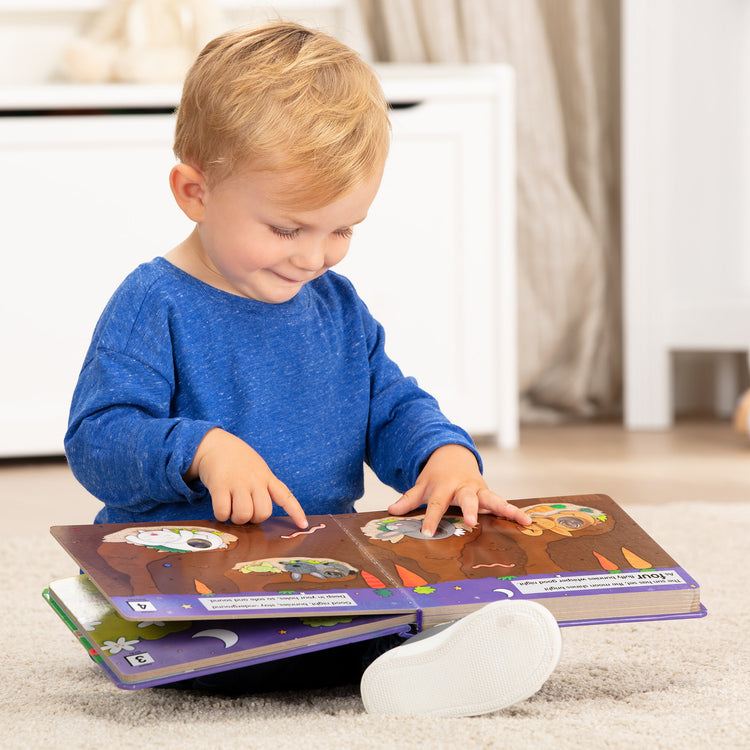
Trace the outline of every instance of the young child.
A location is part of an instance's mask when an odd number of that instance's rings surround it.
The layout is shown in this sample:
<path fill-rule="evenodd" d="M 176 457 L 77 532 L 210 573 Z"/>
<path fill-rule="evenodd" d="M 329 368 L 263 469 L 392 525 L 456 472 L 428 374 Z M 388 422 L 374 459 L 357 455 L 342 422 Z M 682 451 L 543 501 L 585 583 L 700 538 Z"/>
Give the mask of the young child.
<path fill-rule="evenodd" d="M 326 35 L 289 23 L 277 23 L 257 29 L 228 32 L 207 45 L 187 75 L 177 117 L 174 151 L 179 161 L 169 175 L 174 199 L 195 226 L 191 234 L 167 254 L 137 268 L 115 292 L 98 323 L 75 390 L 65 446 L 70 465 L 78 480 L 104 503 L 96 522 L 166 521 L 211 518 L 243 525 L 285 512 L 300 529 L 307 526 L 306 514 L 351 512 L 363 491 L 363 463 L 368 462 L 380 479 L 404 494 L 387 510 L 398 516 L 426 504 L 423 533 L 431 537 L 448 505 L 460 506 L 465 522 L 474 526 L 480 511 L 528 525 L 530 519 L 489 489 L 482 477 L 480 458 L 469 435 L 444 417 L 434 399 L 403 374 L 384 352 L 384 333 L 346 279 L 329 270 L 346 256 L 355 226 L 365 219 L 380 183 L 390 139 L 386 102 L 373 71 L 350 49 Z M 552 616 L 541 606 L 507 603 L 494 605 L 432 637 L 406 644 L 377 658 L 362 685 L 367 710 L 454 715 L 494 710 L 536 692 L 559 657 L 559 632 Z M 459 694 L 432 696 L 434 682 L 451 682 L 432 655 L 455 647 L 429 645 L 455 638 L 489 654 L 487 687 L 474 698 Z M 290 659 L 269 669 L 237 670 L 244 686 L 256 689 L 285 670 L 312 672 L 311 662 Z M 344 660 L 358 674 L 391 642 L 370 643 Z M 427 703 L 413 702 L 414 686 L 400 674 L 404 663 L 410 676 L 419 673 Z"/>

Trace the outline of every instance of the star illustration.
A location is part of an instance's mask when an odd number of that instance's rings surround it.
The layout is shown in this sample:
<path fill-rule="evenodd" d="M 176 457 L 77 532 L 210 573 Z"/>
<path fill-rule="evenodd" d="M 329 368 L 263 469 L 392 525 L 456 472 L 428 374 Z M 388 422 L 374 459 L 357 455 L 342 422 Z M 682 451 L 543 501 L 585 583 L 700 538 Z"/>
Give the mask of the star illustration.
<path fill-rule="evenodd" d="M 191 609 L 192 607 L 192 605 L 188 604 L 184 604 L 180 606 L 185 609 Z"/>

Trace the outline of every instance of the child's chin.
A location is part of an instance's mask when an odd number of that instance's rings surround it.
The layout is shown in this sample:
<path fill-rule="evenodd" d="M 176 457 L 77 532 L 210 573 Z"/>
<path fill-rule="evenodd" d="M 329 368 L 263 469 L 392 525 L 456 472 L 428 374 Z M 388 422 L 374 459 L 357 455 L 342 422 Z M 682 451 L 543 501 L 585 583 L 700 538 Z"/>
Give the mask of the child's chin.
<path fill-rule="evenodd" d="M 281 304 L 292 300 L 300 291 L 301 287 L 297 288 L 284 290 L 276 290 L 261 294 L 256 297 L 259 301 L 269 304 Z"/>

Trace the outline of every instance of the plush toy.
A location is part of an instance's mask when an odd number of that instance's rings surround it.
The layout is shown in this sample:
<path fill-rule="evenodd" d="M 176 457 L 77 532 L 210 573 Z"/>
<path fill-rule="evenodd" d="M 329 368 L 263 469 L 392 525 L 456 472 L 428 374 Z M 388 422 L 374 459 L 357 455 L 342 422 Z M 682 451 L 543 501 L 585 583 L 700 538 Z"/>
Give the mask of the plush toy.
<path fill-rule="evenodd" d="M 210 0 L 114 0 L 97 15 L 91 28 L 83 35 L 72 42 L 64 52 L 62 66 L 66 77 L 77 82 L 93 83 L 116 82 L 141 83 L 164 83 L 181 82 L 188 68 L 206 42 L 227 28 L 223 15 Z"/>

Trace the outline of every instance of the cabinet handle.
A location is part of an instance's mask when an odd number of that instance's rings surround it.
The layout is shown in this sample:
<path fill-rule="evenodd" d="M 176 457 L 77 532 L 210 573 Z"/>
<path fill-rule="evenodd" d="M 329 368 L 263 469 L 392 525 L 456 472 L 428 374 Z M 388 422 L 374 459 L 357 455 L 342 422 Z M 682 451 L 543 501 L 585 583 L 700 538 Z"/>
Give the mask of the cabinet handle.
<path fill-rule="evenodd" d="M 394 110 L 403 110 L 412 109 L 420 106 L 424 103 L 421 101 L 401 101 L 397 102 L 389 102 L 388 105 L 389 109 Z"/>
<path fill-rule="evenodd" d="M 173 115 L 177 109 L 173 106 L 167 107 L 152 107 L 121 107 L 117 108 L 107 107 L 96 108 L 90 107 L 48 108 L 18 109 L 0 109 L 0 118 L 27 117 L 33 117 L 102 116 L 116 115 L 120 116 L 135 115 Z"/>

